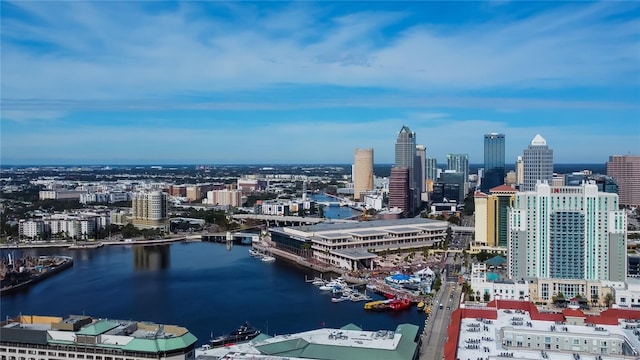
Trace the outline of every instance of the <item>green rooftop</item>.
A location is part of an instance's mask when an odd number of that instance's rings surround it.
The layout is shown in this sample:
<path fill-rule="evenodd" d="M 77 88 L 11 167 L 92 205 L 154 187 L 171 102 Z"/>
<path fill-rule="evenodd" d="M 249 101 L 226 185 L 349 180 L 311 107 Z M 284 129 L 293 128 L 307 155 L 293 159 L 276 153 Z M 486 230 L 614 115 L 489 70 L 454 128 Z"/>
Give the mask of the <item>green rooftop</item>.
<path fill-rule="evenodd" d="M 120 324 L 104 320 L 100 320 L 85 326 L 77 332 L 78 335 L 97 336 L 117 327 Z"/>

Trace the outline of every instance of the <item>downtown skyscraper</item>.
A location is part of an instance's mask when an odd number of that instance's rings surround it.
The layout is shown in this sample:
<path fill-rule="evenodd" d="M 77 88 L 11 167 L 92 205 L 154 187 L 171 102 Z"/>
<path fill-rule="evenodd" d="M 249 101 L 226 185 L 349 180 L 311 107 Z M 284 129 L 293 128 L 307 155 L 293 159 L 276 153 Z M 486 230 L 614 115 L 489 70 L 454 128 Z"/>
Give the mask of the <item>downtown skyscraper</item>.
<path fill-rule="evenodd" d="M 538 181 L 542 182 L 546 182 L 550 185 L 552 184 L 553 176 L 553 150 L 549 149 L 546 140 L 538 133 L 532 140 L 528 148 L 523 150 L 523 181 L 521 189 L 523 191 L 534 191 Z"/>
<path fill-rule="evenodd" d="M 374 152 L 371 148 L 368 149 L 354 149 L 353 181 L 354 187 L 354 199 L 357 201 L 362 201 L 362 197 L 367 191 L 371 191 L 374 186 L 374 172 L 373 174 Z"/>
<path fill-rule="evenodd" d="M 611 176 L 617 183 L 619 191 L 620 204 L 624 206 L 640 206 L 640 156 L 636 155 L 615 155 L 609 157 L 609 160 L 606 165 L 607 167 L 607 175 Z"/>
<path fill-rule="evenodd" d="M 486 193 L 491 189 L 500 185 L 504 184 L 505 170 L 505 135 L 496 133 L 484 134 L 484 175 L 481 181 L 481 190 Z"/>
<path fill-rule="evenodd" d="M 403 126 L 398 133 L 395 148 L 395 167 L 408 169 L 408 184 L 409 204 L 407 209 L 403 209 L 406 215 L 412 214 L 417 207 L 419 199 L 419 191 L 416 180 L 417 174 L 416 163 L 419 163 L 416 160 L 416 134 L 410 130 L 407 126 Z"/>

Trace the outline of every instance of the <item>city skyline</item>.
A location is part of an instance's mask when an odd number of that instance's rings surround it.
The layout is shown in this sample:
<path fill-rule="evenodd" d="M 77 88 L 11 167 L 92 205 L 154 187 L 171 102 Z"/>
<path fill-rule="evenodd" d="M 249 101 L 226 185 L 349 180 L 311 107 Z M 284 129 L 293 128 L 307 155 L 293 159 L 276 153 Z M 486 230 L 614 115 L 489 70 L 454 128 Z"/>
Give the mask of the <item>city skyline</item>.
<path fill-rule="evenodd" d="M 639 4 L 631 2 L 560 3 L 542 2 L 317 2 L 184 2 L 5 2 L 1 2 L 2 61 L 0 163 L 16 165 L 89 164 L 291 164 L 352 163 L 354 148 L 373 148 L 378 164 L 393 164 L 396 133 L 404 124 L 416 133 L 416 143 L 426 146 L 426 156 L 444 162 L 448 153 L 467 153 L 471 164 L 483 163 L 483 134 L 505 133 L 505 162 L 512 165 L 536 134 L 540 134 L 553 146 L 555 163 L 605 163 L 610 155 L 640 154 L 640 103 Z"/>

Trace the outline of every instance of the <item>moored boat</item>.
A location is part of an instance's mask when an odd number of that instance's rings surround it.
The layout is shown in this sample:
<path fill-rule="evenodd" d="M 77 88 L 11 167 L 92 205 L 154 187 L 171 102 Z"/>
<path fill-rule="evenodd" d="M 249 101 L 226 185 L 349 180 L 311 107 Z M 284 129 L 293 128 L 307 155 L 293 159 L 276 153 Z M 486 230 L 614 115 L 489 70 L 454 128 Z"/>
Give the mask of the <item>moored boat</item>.
<path fill-rule="evenodd" d="M 365 303 L 364 305 L 364 309 L 367 310 L 373 310 L 373 309 L 375 306 L 384 302 L 383 300 L 376 300 L 378 301 L 373 301 Z"/>
<path fill-rule="evenodd" d="M 216 347 L 223 346 L 229 344 L 249 341 L 258 336 L 262 332 L 252 327 L 247 323 L 245 323 L 232 333 L 224 335 L 214 338 L 210 340 L 210 347 Z"/>
<path fill-rule="evenodd" d="M 425 305 L 424 301 L 420 301 L 417 305 L 417 309 L 418 311 L 422 311 L 424 309 Z"/>
<path fill-rule="evenodd" d="M 403 300 L 395 299 L 397 300 L 393 300 L 389 303 L 389 307 L 391 310 L 398 311 L 407 309 L 411 307 L 411 301 L 407 299 L 401 299 Z"/>
<path fill-rule="evenodd" d="M 263 256 L 261 259 L 261 261 L 266 262 L 273 262 L 277 259 L 275 257 L 271 256 Z"/>

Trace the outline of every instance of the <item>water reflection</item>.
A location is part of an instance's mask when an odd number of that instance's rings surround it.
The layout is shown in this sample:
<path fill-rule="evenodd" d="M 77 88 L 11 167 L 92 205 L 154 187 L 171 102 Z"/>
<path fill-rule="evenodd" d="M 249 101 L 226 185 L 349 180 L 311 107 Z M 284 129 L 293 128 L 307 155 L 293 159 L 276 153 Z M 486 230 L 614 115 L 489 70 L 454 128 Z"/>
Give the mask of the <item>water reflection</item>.
<path fill-rule="evenodd" d="M 134 260 L 134 267 L 138 270 L 149 270 L 154 271 L 167 269 L 170 265 L 170 246 L 165 244 L 166 245 L 140 246 L 134 246 L 133 250 Z"/>

